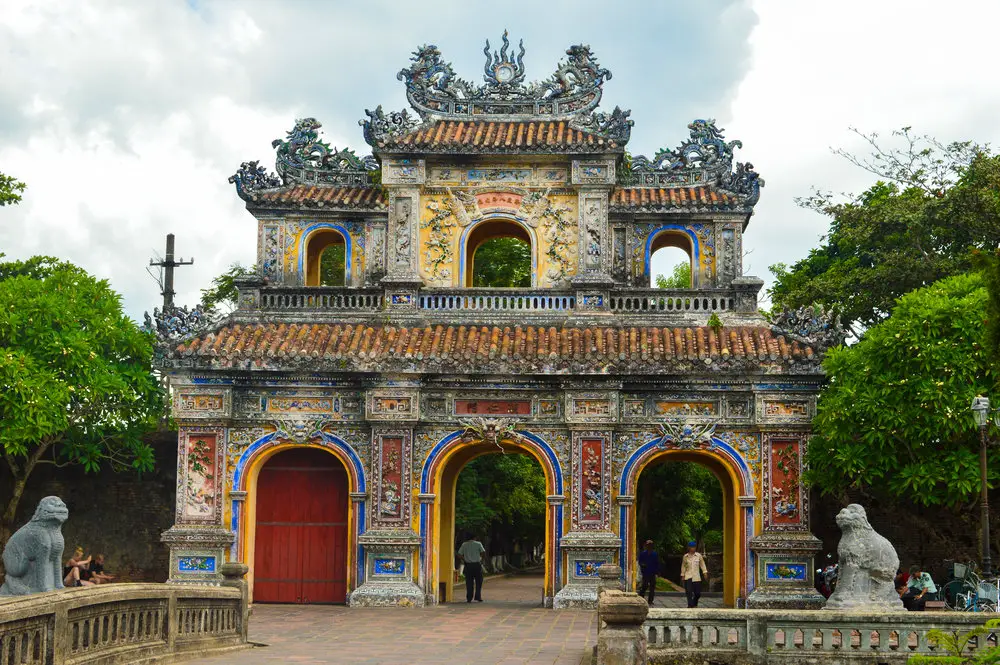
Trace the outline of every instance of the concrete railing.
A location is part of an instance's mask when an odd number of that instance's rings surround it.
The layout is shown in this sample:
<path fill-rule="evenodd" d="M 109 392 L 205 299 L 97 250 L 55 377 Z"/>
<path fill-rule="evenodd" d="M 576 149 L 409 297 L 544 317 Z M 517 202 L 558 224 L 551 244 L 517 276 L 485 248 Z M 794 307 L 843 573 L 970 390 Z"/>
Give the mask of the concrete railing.
<path fill-rule="evenodd" d="M 934 612 L 869 613 L 865 612 L 701 609 L 649 609 L 643 628 L 650 663 L 703 662 L 760 665 L 775 663 L 821 663 L 828 665 L 887 663 L 904 663 L 912 655 L 947 655 L 942 648 L 932 645 L 927 634 L 934 629 L 960 633 L 968 632 L 994 616 L 980 613 Z M 969 645 L 973 653 L 981 646 L 995 646 L 1000 635 L 999 629 Z"/>
<path fill-rule="evenodd" d="M 245 580 L 246 566 L 242 564 L 227 564 L 222 568 L 226 579 L 221 587 L 156 584 L 115 584 L 62 590 L 22 597 L 0 598 L 0 665 L 102 665 L 162 662 L 187 655 L 209 655 L 246 647 L 249 615 Z"/>

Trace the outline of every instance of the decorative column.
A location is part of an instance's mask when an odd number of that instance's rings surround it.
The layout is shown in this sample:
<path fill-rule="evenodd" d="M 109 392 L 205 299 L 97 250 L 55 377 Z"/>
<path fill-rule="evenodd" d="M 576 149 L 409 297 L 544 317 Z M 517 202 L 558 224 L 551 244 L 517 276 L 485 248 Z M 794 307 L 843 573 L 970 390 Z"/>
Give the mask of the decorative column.
<path fill-rule="evenodd" d="M 418 410 L 418 393 L 412 389 L 373 389 L 367 394 L 366 411 L 368 420 L 372 422 L 372 449 L 370 529 L 358 538 L 363 549 L 365 565 L 363 583 L 350 595 L 349 604 L 353 606 L 424 606 L 426 597 L 418 585 L 417 556 L 420 542 L 419 537 L 411 528 L 412 429 Z"/>
<path fill-rule="evenodd" d="M 231 416 L 232 400 L 229 388 L 174 384 L 172 412 L 179 424 L 178 439 L 178 464 L 175 512 L 175 524 L 161 535 L 161 540 L 170 548 L 170 564 L 168 582 L 218 585 L 222 580 L 221 567 L 225 560 L 225 552 L 234 540 L 234 534 L 224 525 L 226 424 Z"/>
<path fill-rule="evenodd" d="M 420 186 L 425 182 L 426 169 L 424 160 L 394 159 L 383 163 L 383 183 L 389 191 L 389 214 L 386 235 L 387 260 L 386 275 L 381 281 L 385 287 L 386 309 L 398 311 L 412 311 L 417 309 L 417 292 L 422 283 L 418 270 L 419 253 Z"/>
<path fill-rule="evenodd" d="M 576 291 L 577 311 L 607 311 L 609 307 L 610 289 L 614 283 L 611 276 L 612 266 L 612 240 L 608 222 L 609 193 L 615 182 L 615 158 L 596 160 L 573 160 L 571 182 L 578 187 L 579 233 L 577 253 L 578 257 L 576 275 L 571 279 Z"/>
<path fill-rule="evenodd" d="M 599 569 L 603 564 L 613 564 L 622 541 L 610 530 L 611 456 L 613 431 L 600 430 L 571 425 L 572 435 L 571 458 L 571 529 L 560 541 L 560 548 L 566 552 L 567 568 L 566 585 L 556 594 L 554 608 L 595 608 L 598 599 Z"/>
<path fill-rule="evenodd" d="M 810 533 L 808 515 L 808 495 L 801 478 L 805 451 L 805 434 L 796 432 L 765 433 L 763 437 L 764 468 L 762 492 L 763 532 L 750 540 L 750 547 L 755 556 L 756 587 L 748 598 L 746 607 L 756 609 L 819 609 L 825 598 L 814 588 L 814 557 L 821 548 L 821 541 Z M 802 401 L 803 417 L 808 411 L 808 401 Z M 782 409 L 791 406 L 791 401 L 782 401 Z M 764 409 L 774 415 L 775 407 L 771 406 Z"/>

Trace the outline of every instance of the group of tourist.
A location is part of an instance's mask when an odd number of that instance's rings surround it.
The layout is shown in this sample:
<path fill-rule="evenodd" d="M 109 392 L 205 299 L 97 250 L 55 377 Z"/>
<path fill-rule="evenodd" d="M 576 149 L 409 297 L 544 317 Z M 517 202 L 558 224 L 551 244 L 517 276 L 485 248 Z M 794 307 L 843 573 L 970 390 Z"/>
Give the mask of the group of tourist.
<path fill-rule="evenodd" d="M 924 611 L 927 601 L 937 600 L 938 590 L 930 574 L 922 570 L 920 566 L 912 565 L 908 573 L 900 569 L 895 578 L 895 587 L 907 610 L 912 611 Z"/>
<path fill-rule="evenodd" d="M 72 557 L 68 559 L 63 569 L 64 575 L 63 583 L 65 587 L 78 587 L 109 583 L 114 580 L 115 576 L 105 572 L 105 558 L 103 554 L 98 554 L 84 558 L 84 551 L 83 547 L 77 547 Z"/>
<path fill-rule="evenodd" d="M 696 608 L 701 597 L 703 581 L 709 575 L 704 557 L 697 549 L 696 541 L 690 541 L 687 546 L 687 551 L 682 558 L 681 564 L 680 577 L 684 586 L 688 608 Z M 638 561 L 641 577 L 639 595 L 647 598 L 648 604 L 652 606 L 655 598 L 656 580 L 659 573 L 659 560 L 653 540 L 647 540 L 639 554 Z"/>

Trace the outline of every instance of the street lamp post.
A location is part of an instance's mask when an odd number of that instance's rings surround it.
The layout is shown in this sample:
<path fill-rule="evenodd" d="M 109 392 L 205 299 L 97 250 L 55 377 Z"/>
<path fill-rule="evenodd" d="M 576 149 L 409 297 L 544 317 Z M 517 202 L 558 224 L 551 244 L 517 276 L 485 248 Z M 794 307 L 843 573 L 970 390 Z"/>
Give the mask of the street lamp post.
<path fill-rule="evenodd" d="M 987 474 L 987 444 L 986 431 L 988 424 L 990 412 L 990 402 L 988 398 L 981 396 L 975 396 L 971 408 L 977 425 L 980 431 L 980 465 L 981 487 L 980 507 L 981 513 L 981 564 L 984 577 L 992 576 L 992 566 L 990 550 L 989 518 Z"/>

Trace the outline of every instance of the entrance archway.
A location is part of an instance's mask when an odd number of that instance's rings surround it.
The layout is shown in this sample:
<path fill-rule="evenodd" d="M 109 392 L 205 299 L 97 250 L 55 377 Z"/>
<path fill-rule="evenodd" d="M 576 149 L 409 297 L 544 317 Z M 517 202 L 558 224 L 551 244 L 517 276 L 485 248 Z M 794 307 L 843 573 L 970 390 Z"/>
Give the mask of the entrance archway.
<path fill-rule="evenodd" d="M 434 498 L 433 504 L 422 502 L 420 516 L 422 548 L 421 569 L 426 594 L 439 603 L 453 601 L 453 575 L 455 560 L 455 493 L 459 474 L 468 463 L 478 457 L 499 452 L 495 443 L 463 438 L 463 432 L 456 432 L 441 440 L 430 453 L 424 463 L 421 476 L 421 496 Z M 565 573 L 562 569 L 558 542 L 563 533 L 562 474 L 555 453 L 544 440 L 525 432 L 518 432 L 515 436 L 504 438 L 499 445 L 506 454 L 524 453 L 539 463 L 544 473 L 547 498 L 545 521 L 543 604 L 549 608 Z"/>
<path fill-rule="evenodd" d="M 320 449 L 306 448 L 285 450 L 274 455 L 261 467 L 257 480 L 254 563 L 255 579 L 255 602 L 298 603 L 346 603 L 347 584 L 349 484 L 346 469 L 334 456 Z"/>
<path fill-rule="evenodd" d="M 463 285 L 467 287 L 484 286 L 500 287 L 531 286 L 534 281 L 534 247 L 531 235 L 525 227 L 515 221 L 503 219 L 490 219 L 481 222 L 470 228 L 465 239 L 462 253 Z M 481 265 L 485 258 L 479 251 L 481 250 L 502 253 L 503 270 L 499 273 L 489 270 L 490 266 Z M 491 283 L 500 280 L 501 284 Z M 477 269 L 477 259 L 480 263 Z"/>
<path fill-rule="evenodd" d="M 699 288 L 701 280 L 701 273 L 699 265 L 701 253 L 697 235 L 687 227 L 675 224 L 668 224 L 653 230 L 647 237 L 645 245 L 644 270 L 645 277 L 649 282 L 648 286 L 656 288 L 653 260 L 653 254 L 668 256 L 667 265 L 657 265 L 657 272 L 669 271 L 664 274 L 669 279 L 672 275 L 673 267 L 686 257 L 690 264 L 690 283 L 682 288 Z"/>
<path fill-rule="evenodd" d="M 338 227 L 332 227 L 325 225 L 326 227 L 317 228 L 303 235 L 305 246 L 305 271 L 304 278 L 306 286 L 348 286 L 350 270 L 350 243 L 346 234 Z"/>
<path fill-rule="evenodd" d="M 714 439 L 703 447 L 681 448 L 660 445 L 660 440 L 655 440 L 641 446 L 625 463 L 620 480 L 620 494 L 634 497 L 640 475 L 649 465 L 665 461 L 678 462 L 694 462 L 707 468 L 718 480 L 722 490 L 723 522 L 723 602 L 727 607 L 735 607 L 739 598 L 745 599 L 752 588 L 752 583 L 748 577 L 749 539 L 753 534 L 752 504 L 744 507 L 740 498 L 754 495 L 749 471 L 737 452 L 718 439 Z M 636 506 L 635 501 L 621 506 L 621 532 L 623 537 L 621 558 L 626 579 L 630 582 L 636 578 L 637 559 Z"/>

